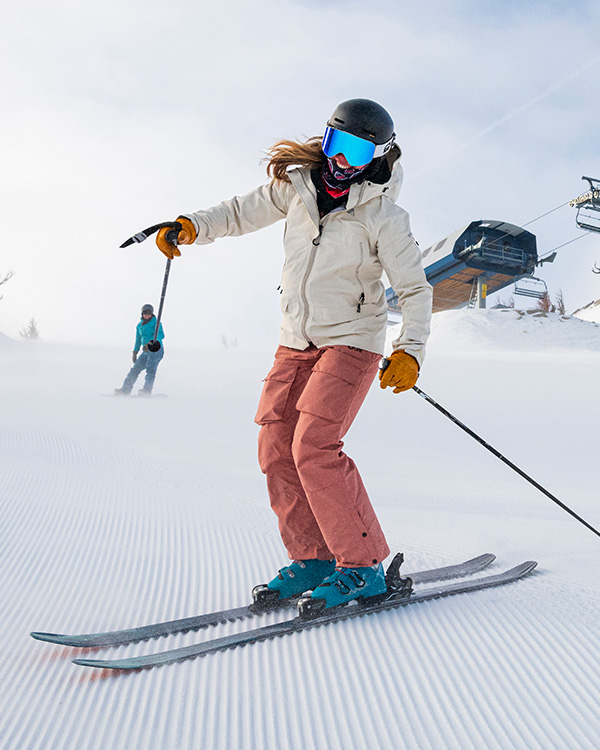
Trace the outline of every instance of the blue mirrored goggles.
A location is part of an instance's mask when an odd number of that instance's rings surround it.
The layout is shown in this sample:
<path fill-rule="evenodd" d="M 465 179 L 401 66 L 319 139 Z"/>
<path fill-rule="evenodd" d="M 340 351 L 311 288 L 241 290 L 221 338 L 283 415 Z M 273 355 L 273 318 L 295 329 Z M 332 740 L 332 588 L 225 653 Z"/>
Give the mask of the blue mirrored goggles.
<path fill-rule="evenodd" d="M 384 155 L 392 146 L 394 142 L 394 135 L 387 143 L 378 145 L 354 135 L 331 127 L 327 127 L 322 142 L 322 150 L 327 157 L 332 157 L 341 153 L 352 167 L 357 167 L 365 165 L 372 161 L 373 158 Z"/>

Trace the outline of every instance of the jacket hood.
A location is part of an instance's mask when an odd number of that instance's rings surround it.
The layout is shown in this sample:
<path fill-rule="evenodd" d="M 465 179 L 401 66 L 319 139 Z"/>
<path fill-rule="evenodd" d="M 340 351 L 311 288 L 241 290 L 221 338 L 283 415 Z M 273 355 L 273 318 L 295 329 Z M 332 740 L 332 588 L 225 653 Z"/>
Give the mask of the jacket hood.
<path fill-rule="evenodd" d="M 353 204 L 362 203 L 380 195 L 385 195 L 395 202 L 399 195 L 403 180 L 403 169 L 400 161 L 401 149 L 395 144 L 385 157 L 391 174 L 388 180 L 382 183 L 375 182 L 367 179 L 366 182 L 360 183 L 359 188 L 364 185 L 364 191 L 361 196 L 360 200 Z"/>
<path fill-rule="evenodd" d="M 346 207 L 348 209 L 352 209 L 369 201 L 375 198 L 384 197 L 388 198 L 392 203 L 395 203 L 399 195 L 403 179 L 403 170 L 400 161 L 401 152 L 399 147 L 394 146 L 386 156 L 388 166 L 391 174 L 386 181 L 378 182 L 368 178 L 362 182 L 354 184 L 350 190 Z"/>

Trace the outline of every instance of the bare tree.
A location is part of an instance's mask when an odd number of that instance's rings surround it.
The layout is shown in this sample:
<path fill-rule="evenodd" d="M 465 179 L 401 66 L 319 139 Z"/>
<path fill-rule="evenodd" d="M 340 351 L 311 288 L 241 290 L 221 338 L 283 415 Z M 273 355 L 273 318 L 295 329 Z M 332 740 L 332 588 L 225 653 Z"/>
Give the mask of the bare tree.
<path fill-rule="evenodd" d="M 4 276 L 0 276 L 0 286 L 4 285 L 6 283 L 13 277 L 15 272 L 11 270 L 9 270 Z M 0 296 L 0 300 L 4 297 Z"/>
<path fill-rule="evenodd" d="M 28 325 L 21 330 L 20 335 L 24 338 L 31 340 L 39 340 L 39 330 L 35 321 L 34 317 L 32 317 Z"/>
<path fill-rule="evenodd" d="M 537 305 L 537 309 L 538 309 L 546 313 L 551 312 L 555 312 L 555 308 L 550 299 L 550 295 L 546 292 L 538 301 Z"/>
<path fill-rule="evenodd" d="M 564 297 L 561 289 L 555 296 L 555 300 L 553 303 L 550 296 L 547 292 L 543 297 L 538 300 L 537 309 L 547 313 L 554 313 L 556 312 L 565 315 L 566 311 Z"/>
<path fill-rule="evenodd" d="M 237 348 L 238 344 L 238 339 L 229 339 L 225 334 L 221 334 L 221 341 L 222 345 L 226 348 Z"/>
<path fill-rule="evenodd" d="M 511 308 L 511 309 L 515 307 L 515 300 L 513 295 L 506 300 L 502 299 L 498 299 L 498 300 L 494 306 L 495 309 Z"/>

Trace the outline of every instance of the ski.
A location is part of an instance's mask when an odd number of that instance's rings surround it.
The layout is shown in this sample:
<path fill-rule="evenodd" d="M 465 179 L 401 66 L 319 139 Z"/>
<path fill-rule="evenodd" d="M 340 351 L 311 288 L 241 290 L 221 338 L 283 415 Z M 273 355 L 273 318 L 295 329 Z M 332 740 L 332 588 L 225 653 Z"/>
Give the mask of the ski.
<path fill-rule="evenodd" d="M 149 395 L 145 394 L 133 394 L 123 395 L 111 393 L 101 393 L 102 396 L 115 398 L 116 397 L 125 400 L 135 398 L 148 399 L 167 398 L 169 394 L 163 393 L 153 393 Z"/>
<path fill-rule="evenodd" d="M 515 581 L 529 574 L 538 564 L 534 561 L 528 561 L 502 573 L 466 581 L 443 584 L 418 591 L 406 596 L 362 606 L 354 605 L 334 609 L 313 619 L 304 619 L 299 617 L 276 624 L 263 627 L 185 647 L 148 655 L 114 660 L 84 659 L 74 659 L 73 663 L 83 666 L 115 670 L 139 670 L 181 661 L 243 645 L 251 644 L 268 639 L 355 617 L 393 609 L 407 605 L 452 595 L 480 590 L 501 585 Z"/>
<path fill-rule="evenodd" d="M 274 607 L 263 611 L 254 611 L 251 604 L 241 607 L 180 619 L 115 631 L 74 635 L 39 632 L 29 633 L 34 639 L 66 646 L 81 647 L 106 647 L 126 644 L 175 634 L 198 630 L 223 623 L 265 614 L 275 611 Z M 417 572 L 409 575 L 414 584 L 426 584 L 474 574 L 489 566 L 495 559 L 495 555 L 487 553 L 458 564 Z M 275 609 L 293 608 L 297 600 L 289 600 Z"/>

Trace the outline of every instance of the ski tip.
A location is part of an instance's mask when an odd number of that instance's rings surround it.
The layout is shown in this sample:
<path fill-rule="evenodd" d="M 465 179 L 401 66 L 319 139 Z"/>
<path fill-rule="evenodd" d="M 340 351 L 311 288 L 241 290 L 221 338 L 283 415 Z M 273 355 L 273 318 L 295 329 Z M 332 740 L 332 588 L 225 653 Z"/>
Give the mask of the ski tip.
<path fill-rule="evenodd" d="M 65 636 L 61 634 L 49 633 L 33 631 L 30 632 L 30 636 L 35 639 L 41 641 L 61 644 Z"/>
<path fill-rule="evenodd" d="M 526 561 L 517 566 L 513 570 L 515 575 L 519 577 L 525 576 L 531 572 L 537 567 L 538 563 L 537 561 Z"/>
<path fill-rule="evenodd" d="M 72 662 L 73 663 L 80 666 L 92 667 L 96 667 L 100 668 L 103 667 L 103 663 L 99 660 L 85 659 L 73 659 Z"/>
<path fill-rule="evenodd" d="M 124 672 L 127 671 L 138 671 L 144 668 L 136 665 L 127 660 L 107 660 L 81 659 L 71 659 L 72 663 L 79 666 L 95 668 L 106 670 L 112 670 Z M 147 665 L 151 667 L 155 665 Z"/>
<path fill-rule="evenodd" d="M 106 663 L 100 660 L 86 659 L 71 659 L 72 663 L 80 666 L 96 668 L 100 668 L 102 669 L 106 667 Z M 112 668 L 117 668 L 111 665 Z"/>
<path fill-rule="evenodd" d="M 474 564 L 478 563 L 486 567 L 492 563 L 496 560 L 496 555 L 491 553 L 485 553 L 467 561 L 467 564 Z"/>

